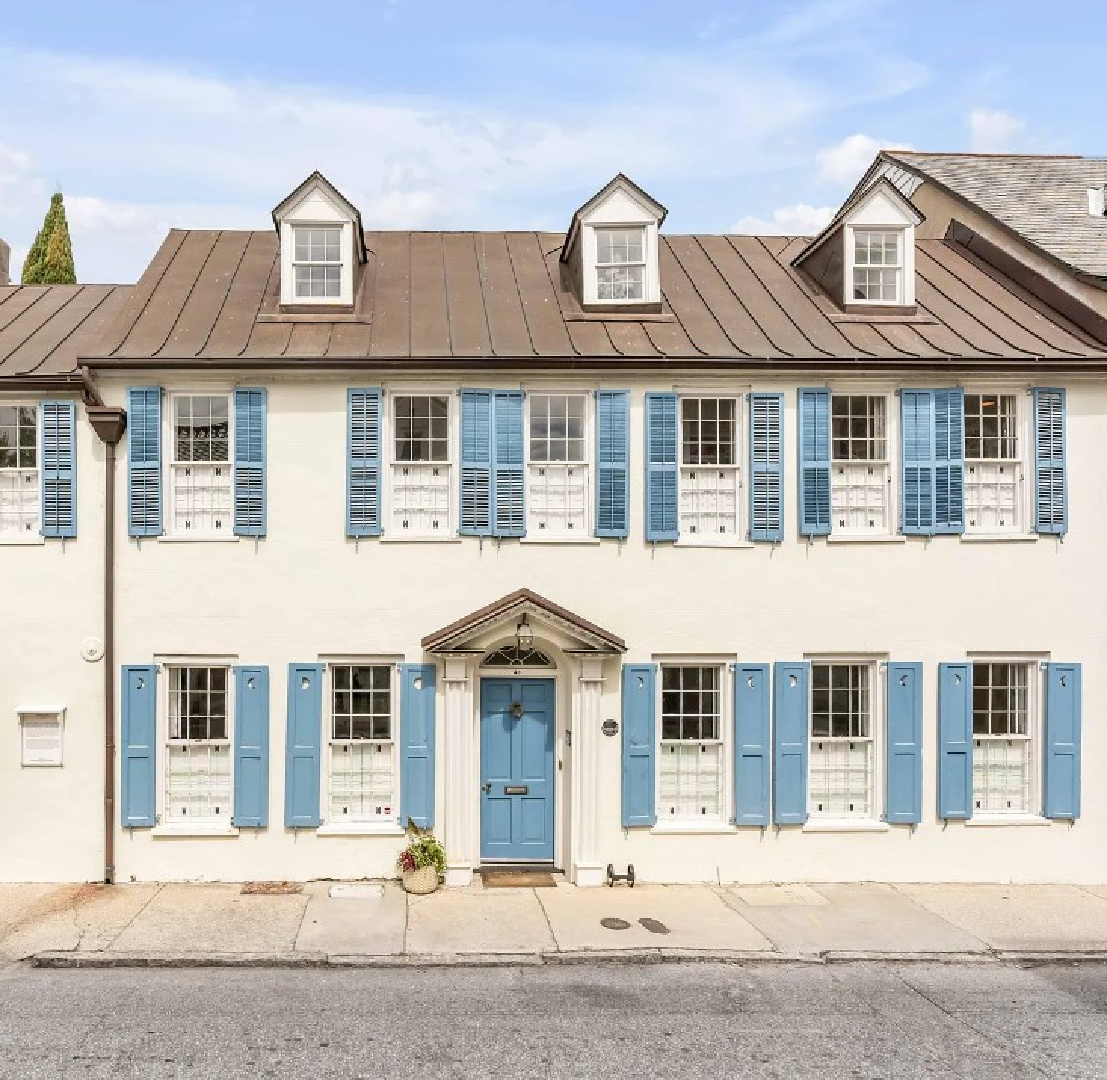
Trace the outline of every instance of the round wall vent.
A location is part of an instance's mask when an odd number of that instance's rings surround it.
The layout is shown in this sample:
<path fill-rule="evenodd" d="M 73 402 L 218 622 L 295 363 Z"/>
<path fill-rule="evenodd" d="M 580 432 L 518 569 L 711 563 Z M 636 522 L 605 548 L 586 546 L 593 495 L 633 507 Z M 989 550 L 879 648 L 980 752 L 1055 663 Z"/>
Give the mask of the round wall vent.
<path fill-rule="evenodd" d="M 89 637 L 84 640 L 81 646 L 81 654 L 83 659 L 87 662 L 96 662 L 102 659 L 104 655 L 104 646 L 102 641 L 95 637 Z"/>

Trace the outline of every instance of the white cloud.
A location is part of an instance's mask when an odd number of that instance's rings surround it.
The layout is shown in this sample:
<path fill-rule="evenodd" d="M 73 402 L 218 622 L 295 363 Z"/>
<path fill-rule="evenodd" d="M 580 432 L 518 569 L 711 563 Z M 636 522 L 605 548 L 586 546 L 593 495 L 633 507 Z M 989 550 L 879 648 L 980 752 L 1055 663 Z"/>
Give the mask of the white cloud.
<path fill-rule="evenodd" d="M 1021 118 L 1003 111 L 978 108 L 972 110 L 967 118 L 970 134 L 970 147 L 974 152 L 983 153 L 1009 152 L 1017 149 L 1026 128 L 1025 121 Z"/>
<path fill-rule="evenodd" d="M 805 203 L 798 203 L 793 205 L 775 208 L 768 219 L 751 216 L 742 217 L 734 227 L 733 231 L 742 234 L 765 235 L 795 235 L 808 236 L 816 234 L 829 222 L 836 209 L 830 206 L 815 206 Z"/>
<path fill-rule="evenodd" d="M 29 176 L 32 166 L 31 156 L 23 151 L 12 149 L 0 143 L 0 185 L 12 185 L 24 182 Z"/>
<path fill-rule="evenodd" d="M 846 137 L 838 143 L 820 150 L 815 155 L 816 174 L 818 179 L 838 185 L 853 184 L 859 180 L 881 149 L 912 149 L 911 145 L 901 141 L 881 140 L 862 134 L 854 134 Z"/>

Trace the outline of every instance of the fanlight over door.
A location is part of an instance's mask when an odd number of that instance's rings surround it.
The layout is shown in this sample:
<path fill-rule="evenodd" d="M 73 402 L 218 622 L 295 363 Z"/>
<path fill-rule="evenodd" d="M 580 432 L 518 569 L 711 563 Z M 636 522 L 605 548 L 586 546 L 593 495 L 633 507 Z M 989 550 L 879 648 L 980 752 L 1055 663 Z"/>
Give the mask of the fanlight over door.
<path fill-rule="evenodd" d="M 551 659 L 540 650 L 527 646 L 521 646 L 517 644 L 508 644 L 488 654 L 482 662 L 482 667 L 501 668 L 551 668 L 555 666 Z"/>

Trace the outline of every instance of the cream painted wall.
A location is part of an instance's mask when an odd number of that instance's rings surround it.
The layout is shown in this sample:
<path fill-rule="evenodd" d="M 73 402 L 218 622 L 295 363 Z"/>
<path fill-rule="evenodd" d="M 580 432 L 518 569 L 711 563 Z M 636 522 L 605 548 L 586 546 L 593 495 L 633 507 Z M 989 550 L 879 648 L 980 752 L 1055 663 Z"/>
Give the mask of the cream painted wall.
<path fill-rule="evenodd" d="M 51 540 L 29 545 L 0 545 L 0 821 L 0 881 L 102 880 L 104 872 L 103 831 L 103 766 L 104 756 L 103 662 L 86 662 L 80 654 L 83 641 L 102 637 L 104 449 L 84 418 L 83 406 L 77 404 L 78 537 L 69 541 Z M 63 767 L 21 767 L 18 709 L 65 707 Z M 0 395 L 0 400 L 39 401 L 43 396 Z"/>
<path fill-rule="evenodd" d="M 1107 787 L 1095 779 L 1107 766 L 1107 729 L 1098 721 L 1107 708 L 1107 639 L 1102 542 L 1107 526 L 1105 437 L 1107 386 L 1068 378 L 1070 532 L 1064 541 L 969 542 L 953 537 L 885 543 L 805 543 L 796 532 L 796 387 L 811 380 L 784 372 L 751 388 L 785 392 L 786 541 L 732 549 L 650 546 L 643 539 L 643 392 L 667 387 L 661 379 L 620 378 L 632 391 L 631 538 L 626 542 L 560 544 L 466 539 L 459 543 L 353 542 L 344 534 L 346 386 L 391 384 L 379 371 L 354 378 L 313 372 L 310 377 L 245 375 L 242 384 L 268 384 L 268 537 L 259 541 L 177 543 L 125 538 L 125 498 L 119 501 L 118 663 L 147 663 L 160 654 L 230 654 L 271 669 L 270 828 L 225 839 L 162 839 L 143 829 L 120 835 L 119 880 L 343 877 L 391 873 L 399 840 L 290 834 L 283 826 L 285 686 L 287 663 L 316 661 L 324 654 L 397 654 L 418 662 L 421 637 L 523 585 L 627 639 L 626 661 L 647 661 L 659 654 L 721 654 L 749 661 L 796 660 L 813 653 L 872 652 L 925 663 L 924 822 L 915 830 L 897 825 L 885 833 L 837 834 L 748 829 L 709 836 L 665 836 L 620 828 L 620 738 L 600 738 L 600 858 L 620 865 L 632 861 L 643 880 L 938 880 L 1107 881 Z M 990 650 L 1034 652 L 1084 664 L 1083 816 L 1077 823 L 991 828 L 943 824 L 935 818 L 937 664 Z M 64 679 L 72 686 L 73 722 L 96 710 L 97 671 L 80 663 L 75 649 L 90 619 L 76 619 Z M 55 687 L 56 623 L 43 621 L 36 640 L 18 644 L 16 656 L 35 674 L 29 688 Z M 449 809 L 444 798 L 445 715 L 439 676 L 437 816 L 440 834 Z M 18 558 L 67 568 L 76 548 L 20 551 Z M 618 665 L 608 663 L 602 715 L 619 717 Z M 680 384 L 741 393 L 748 382 L 680 376 Z M 90 542 L 91 469 L 83 468 L 82 543 Z M 99 776 L 90 764 L 88 777 L 72 768 L 65 775 L 94 790 Z M 124 380 L 104 384 L 108 403 L 123 403 Z M 29 854 L 45 838 L 39 830 L 36 841 L 5 839 Z M 80 829 L 94 853 L 97 818 Z M 27 604 L 38 604 L 38 589 L 20 583 Z M 48 594 L 56 600 L 70 591 L 52 578 Z M 5 805 L 11 820 L 24 820 L 17 799 Z M 480 375 L 481 386 L 521 384 Z M 73 856 L 73 864 L 94 868 L 96 859 Z M 864 388 L 865 382 L 840 380 L 834 386 Z M 207 385 L 197 378 L 174 387 Z M 124 492 L 125 460 L 117 477 Z"/>

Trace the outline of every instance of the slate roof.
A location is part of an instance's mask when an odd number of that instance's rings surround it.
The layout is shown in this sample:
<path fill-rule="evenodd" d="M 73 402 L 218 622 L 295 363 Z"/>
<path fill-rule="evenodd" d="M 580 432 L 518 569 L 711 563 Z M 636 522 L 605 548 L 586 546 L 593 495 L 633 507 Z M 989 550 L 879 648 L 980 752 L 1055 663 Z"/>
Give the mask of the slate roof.
<path fill-rule="evenodd" d="M 917 315 L 847 315 L 791 262 L 808 241 L 802 237 L 705 235 L 661 236 L 660 263 L 664 309 L 660 314 L 587 314 L 561 279 L 560 234 L 532 232 L 366 232 L 368 262 L 360 271 L 353 314 L 282 314 L 279 309 L 279 266 L 276 235 L 266 232 L 171 231 L 100 343 L 95 368 L 269 363 L 297 367 L 310 360 L 410 368 L 413 359 L 457 367 L 589 367 L 718 362 L 748 366 L 785 361 L 838 367 L 878 360 L 910 363 L 1106 357 L 1107 343 L 1098 342 L 966 251 L 945 240 L 920 241 L 917 253 Z"/>
<path fill-rule="evenodd" d="M 1107 279 L 1107 217 L 1088 214 L 1087 188 L 1107 184 L 1107 158 L 1060 156 L 939 154 L 884 150 L 883 158 L 923 175 L 981 209 L 1078 272 Z M 909 198 L 913 189 L 899 184 Z"/>

